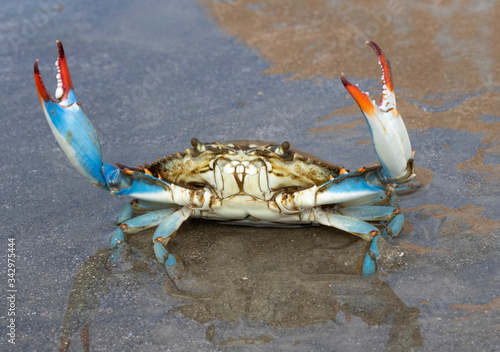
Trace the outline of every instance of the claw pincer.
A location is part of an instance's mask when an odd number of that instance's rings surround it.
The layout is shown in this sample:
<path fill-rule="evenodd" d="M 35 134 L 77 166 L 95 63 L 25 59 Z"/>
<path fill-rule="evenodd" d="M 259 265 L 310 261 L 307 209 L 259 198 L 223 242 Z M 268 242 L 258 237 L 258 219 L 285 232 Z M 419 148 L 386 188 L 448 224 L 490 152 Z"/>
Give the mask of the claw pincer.
<path fill-rule="evenodd" d="M 413 175 L 413 169 L 408 167 L 409 161 L 413 159 L 409 136 L 403 121 L 399 113 L 396 108 L 395 96 L 391 70 L 389 62 L 379 47 L 373 42 L 366 43 L 374 50 L 378 57 L 382 72 L 382 79 L 383 85 L 381 101 L 378 105 L 374 101 L 370 99 L 368 94 L 360 90 L 357 85 L 353 85 L 342 75 L 341 77 L 342 83 L 358 104 L 363 114 L 370 129 L 374 147 L 382 167 L 383 176 L 387 182 L 404 181 Z"/>
<path fill-rule="evenodd" d="M 58 70 L 57 76 L 58 86 L 56 90 L 56 101 L 50 94 L 44 84 L 38 66 L 38 59 L 34 65 L 34 73 L 36 85 L 39 97 L 43 110 L 54 136 L 74 167 L 84 176 L 97 186 L 104 188 L 108 188 L 103 176 L 102 167 L 102 157 L 100 141 L 94 126 L 85 113 L 80 103 L 77 103 L 65 57 L 63 48 L 61 42 L 57 41 L 58 57 L 56 63 Z"/>

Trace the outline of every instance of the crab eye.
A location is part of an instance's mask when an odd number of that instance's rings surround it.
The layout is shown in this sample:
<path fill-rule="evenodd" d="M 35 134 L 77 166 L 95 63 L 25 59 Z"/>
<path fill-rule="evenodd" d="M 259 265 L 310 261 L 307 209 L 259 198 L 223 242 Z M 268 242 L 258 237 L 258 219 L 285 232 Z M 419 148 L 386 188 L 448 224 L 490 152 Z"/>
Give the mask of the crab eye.
<path fill-rule="evenodd" d="M 191 144 L 196 151 L 202 152 L 206 150 L 205 145 L 205 144 L 201 142 L 196 138 L 194 138 L 191 140 Z"/>
<path fill-rule="evenodd" d="M 287 141 L 285 141 L 279 145 L 276 145 L 275 148 L 275 153 L 281 156 L 285 154 L 289 149 L 290 147 L 290 143 Z"/>
<path fill-rule="evenodd" d="M 130 187 L 132 183 L 132 179 L 124 172 L 120 170 L 116 170 L 110 175 L 108 184 L 111 191 L 116 192 L 124 189 Z"/>

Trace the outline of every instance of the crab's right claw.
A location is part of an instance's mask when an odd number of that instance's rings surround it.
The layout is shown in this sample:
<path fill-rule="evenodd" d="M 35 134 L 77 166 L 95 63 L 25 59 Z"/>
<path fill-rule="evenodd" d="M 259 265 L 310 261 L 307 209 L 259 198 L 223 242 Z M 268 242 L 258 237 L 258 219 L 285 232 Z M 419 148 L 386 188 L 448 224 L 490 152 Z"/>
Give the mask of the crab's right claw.
<path fill-rule="evenodd" d="M 378 45 L 372 42 L 366 42 L 377 54 L 382 71 L 382 77 L 383 85 L 381 102 L 377 105 L 374 100 L 370 100 L 368 93 L 362 92 L 357 85 L 353 85 L 342 75 L 341 77 L 342 83 L 358 104 L 369 126 L 371 132 L 373 143 L 378 157 L 382 165 L 383 177 L 387 182 L 404 181 L 413 175 L 412 159 L 413 160 L 409 136 L 403 121 L 396 107 L 395 94 L 389 62 Z"/>
<path fill-rule="evenodd" d="M 73 166 L 84 176 L 97 186 L 108 188 L 107 184 L 103 176 L 101 150 L 100 140 L 94 127 L 81 106 L 76 99 L 64 53 L 63 47 L 60 41 L 57 41 L 58 51 L 58 57 L 56 62 L 57 72 L 57 88 L 55 94 L 55 99 L 51 96 L 44 84 L 38 66 L 38 59 L 34 65 L 34 75 L 40 102 L 48 122 L 55 137 L 61 147 L 68 157 Z"/>

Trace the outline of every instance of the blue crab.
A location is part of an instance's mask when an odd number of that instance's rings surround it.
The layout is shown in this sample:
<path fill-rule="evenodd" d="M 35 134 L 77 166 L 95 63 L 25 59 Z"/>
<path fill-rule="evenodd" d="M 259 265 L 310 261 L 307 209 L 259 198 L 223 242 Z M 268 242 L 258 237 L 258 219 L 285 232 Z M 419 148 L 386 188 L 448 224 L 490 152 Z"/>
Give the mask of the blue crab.
<path fill-rule="evenodd" d="M 186 219 L 193 217 L 229 222 L 233 224 L 266 226 L 326 225 L 346 231 L 371 243 L 363 261 L 363 274 L 370 274 L 376 271 L 378 252 L 377 242 L 382 236 L 388 238 L 398 235 L 402 228 L 404 218 L 399 209 L 396 188 L 414 176 L 413 155 L 407 130 L 397 109 L 390 65 L 380 48 L 373 42 L 366 43 L 376 52 L 382 72 L 382 97 L 378 105 L 341 74 L 342 83 L 358 104 L 369 126 L 375 150 L 381 165 L 350 171 L 291 148 L 287 141 L 278 144 L 251 140 L 204 143 L 195 138 L 191 140 L 192 148 L 140 167 L 128 167 L 120 164 L 112 165 L 102 162 L 100 141 L 96 131 L 75 95 L 62 44 L 58 40 L 57 85 L 54 99 L 46 89 L 38 68 L 38 59 L 34 66 L 34 76 L 41 105 L 54 136 L 74 167 L 93 184 L 109 191 L 114 195 L 127 195 L 135 199 L 125 206 L 118 217 L 117 226 L 110 237 L 112 253 L 109 265 L 114 266 L 125 243 L 125 234 L 133 234 L 145 229 L 157 226 L 152 239 L 156 258 L 169 269 L 174 269 L 180 264 L 178 258 L 168 250 L 167 243 Z M 133 218 L 133 212 L 141 214 Z"/>

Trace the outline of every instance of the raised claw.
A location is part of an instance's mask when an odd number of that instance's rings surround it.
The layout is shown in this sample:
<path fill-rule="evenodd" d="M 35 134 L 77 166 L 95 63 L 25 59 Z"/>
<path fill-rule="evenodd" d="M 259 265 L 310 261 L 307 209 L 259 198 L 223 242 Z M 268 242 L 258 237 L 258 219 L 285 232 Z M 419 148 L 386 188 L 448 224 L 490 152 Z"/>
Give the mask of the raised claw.
<path fill-rule="evenodd" d="M 102 157 L 100 141 L 95 128 L 76 99 L 62 44 L 57 40 L 58 56 L 56 61 L 57 73 L 57 87 L 54 99 L 45 86 L 38 67 L 38 59 L 34 65 L 34 77 L 41 105 L 54 136 L 74 167 L 84 176 L 96 185 L 107 189 L 108 187 L 102 173 Z"/>
<path fill-rule="evenodd" d="M 357 102 L 369 126 L 371 133 L 374 147 L 383 169 L 383 177 L 386 182 L 402 181 L 412 176 L 413 172 L 410 161 L 412 157 L 411 145 L 407 130 L 401 117 L 396 108 L 395 96 L 391 70 L 389 62 L 378 45 L 372 42 L 366 42 L 377 54 L 382 71 L 382 79 L 383 85 L 381 101 L 377 106 L 374 100 L 370 100 L 368 93 L 362 92 L 357 85 L 352 85 L 342 74 L 341 77 L 342 82 L 347 90 Z"/>

